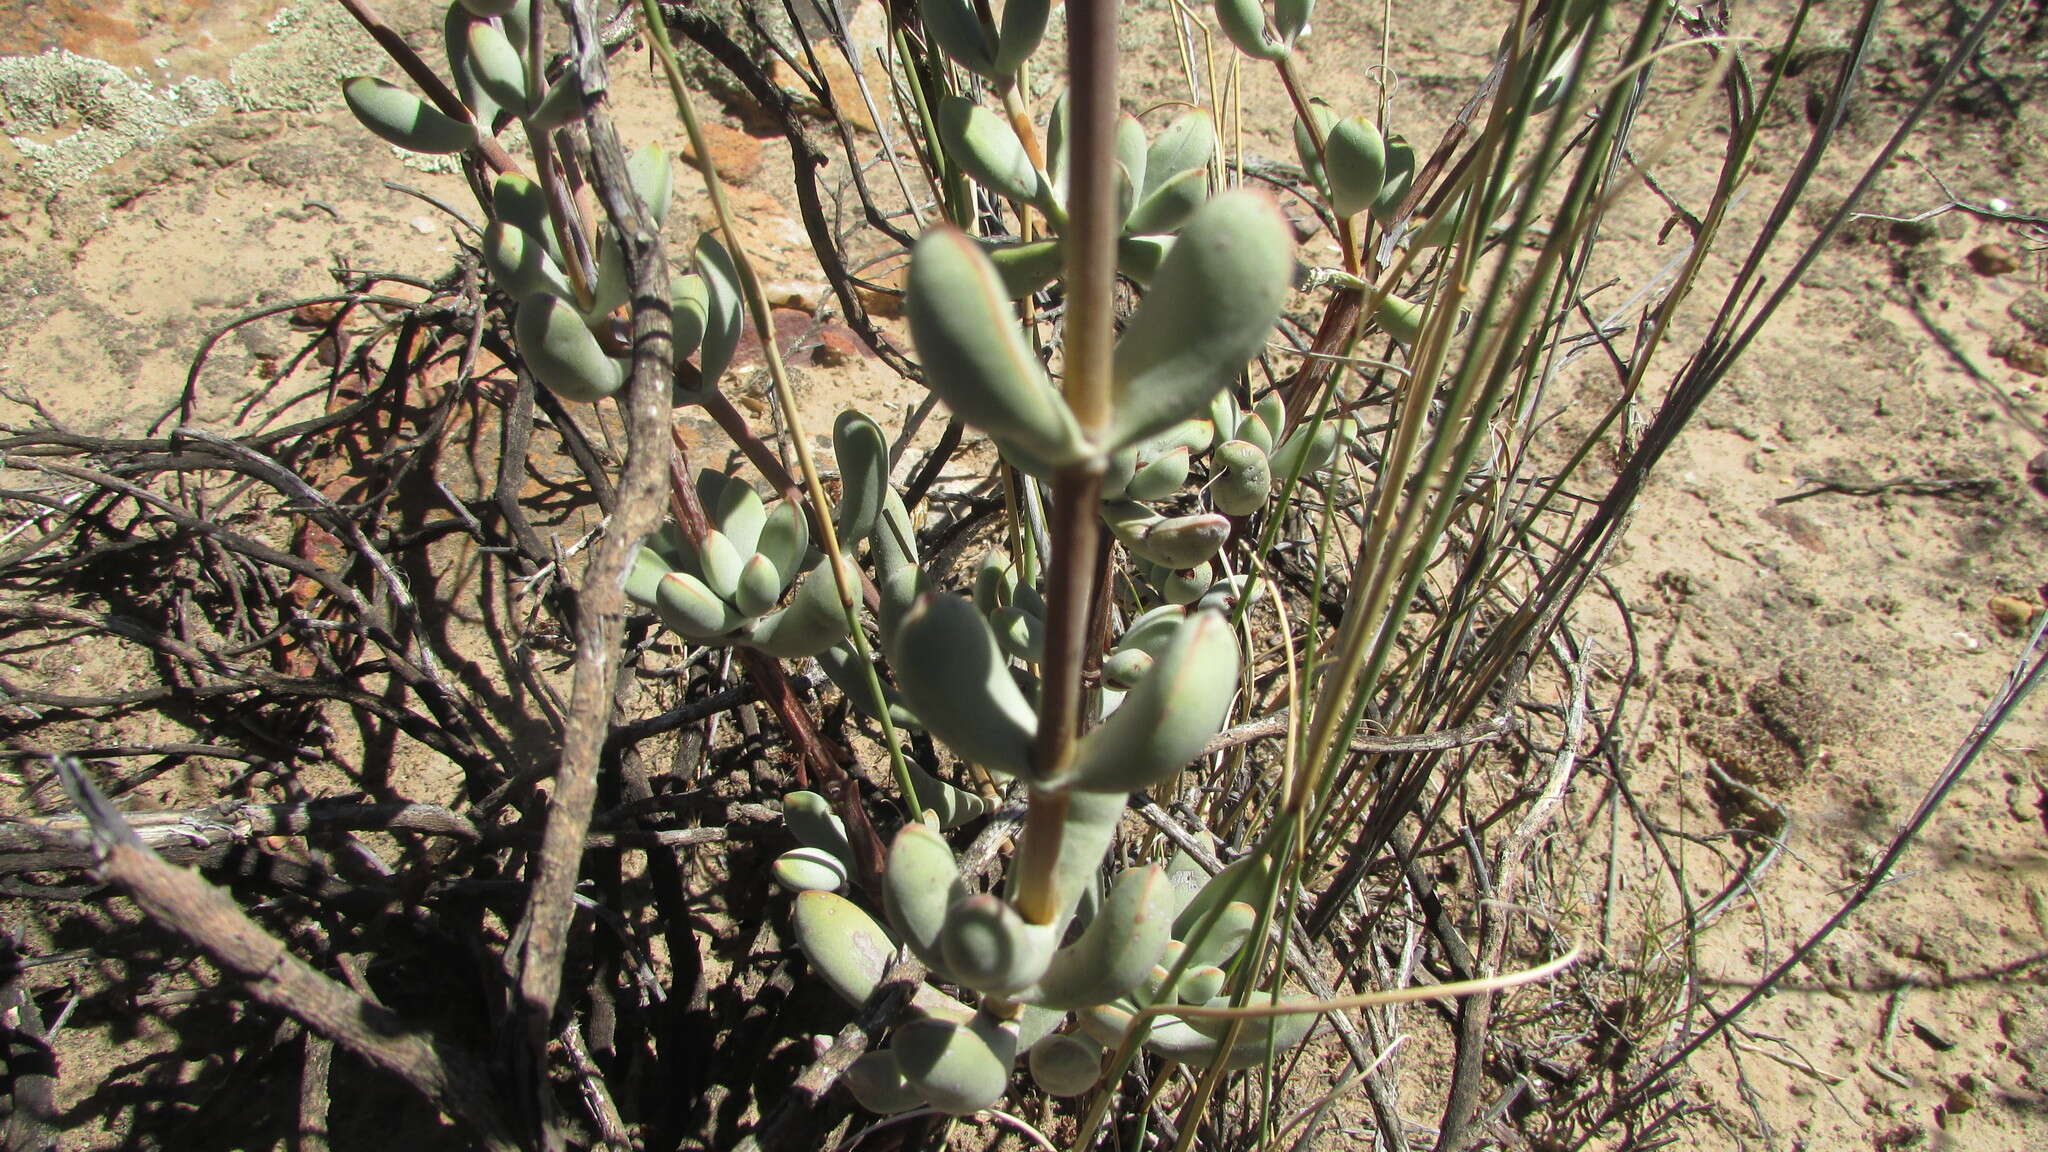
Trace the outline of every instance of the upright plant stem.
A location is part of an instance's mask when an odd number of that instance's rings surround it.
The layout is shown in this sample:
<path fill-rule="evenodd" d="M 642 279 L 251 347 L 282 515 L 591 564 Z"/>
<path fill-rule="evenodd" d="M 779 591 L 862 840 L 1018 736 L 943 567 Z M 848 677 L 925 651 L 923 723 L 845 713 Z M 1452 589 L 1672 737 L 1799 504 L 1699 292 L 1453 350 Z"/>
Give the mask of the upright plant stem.
<path fill-rule="evenodd" d="M 1116 244 L 1119 230 L 1113 148 L 1117 114 L 1116 0 L 1072 0 L 1069 5 L 1070 177 L 1065 324 L 1063 334 L 1064 397 L 1086 437 L 1099 447 L 1109 424 Z M 1054 479 L 1051 552 L 1047 567 L 1048 630 L 1035 761 L 1041 783 L 1057 783 L 1069 770 L 1082 719 L 1083 679 L 1102 540 L 1097 513 L 1105 464 L 1099 450 L 1084 461 L 1061 469 Z M 1051 873 L 1064 829 L 1065 799 L 1054 792 L 1034 792 L 1020 849 L 1014 903 L 1027 922 L 1048 924 L 1056 913 Z"/>

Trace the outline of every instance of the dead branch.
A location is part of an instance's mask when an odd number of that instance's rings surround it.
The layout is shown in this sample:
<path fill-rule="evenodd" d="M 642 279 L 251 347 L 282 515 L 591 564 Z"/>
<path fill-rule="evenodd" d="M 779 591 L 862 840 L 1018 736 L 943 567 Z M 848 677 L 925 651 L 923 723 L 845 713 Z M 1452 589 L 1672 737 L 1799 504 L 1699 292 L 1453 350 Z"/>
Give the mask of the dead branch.
<path fill-rule="evenodd" d="M 542 1112 L 533 1118 L 544 1145 L 554 1147 L 559 1139 L 548 1119 L 547 1051 L 562 985 L 562 967 L 574 911 L 575 888 L 597 792 L 597 776 L 614 704 L 614 682 L 622 645 L 626 607 L 623 581 L 643 539 L 658 526 L 670 449 L 668 416 L 673 370 L 668 267 L 659 230 L 631 186 L 624 152 L 607 111 L 607 61 L 587 2 L 561 5 L 569 19 L 574 65 L 562 82 L 581 84 L 589 111 L 584 123 L 596 189 L 623 254 L 632 295 L 632 367 L 623 405 L 629 443 L 608 530 L 595 546 L 579 592 L 575 625 L 576 665 L 555 786 L 549 798 L 543 843 L 531 871 L 531 888 L 520 930 L 524 942 L 510 961 L 523 1026 L 525 1089 Z"/>
<path fill-rule="evenodd" d="M 54 766 L 91 834 L 100 876 L 124 890 L 157 924 L 197 945 L 225 968 L 239 975 L 252 995 L 394 1075 L 473 1128 L 484 1147 L 494 1152 L 512 1152 L 522 1146 L 501 1124 L 507 1110 L 475 1057 L 445 1040 L 412 1029 L 390 1012 L 312 968 L 246 915 L 233 899 L 191 871 L 172 866 L 149 847 L 97 790 L 76 762 L 59 758 Z"/>

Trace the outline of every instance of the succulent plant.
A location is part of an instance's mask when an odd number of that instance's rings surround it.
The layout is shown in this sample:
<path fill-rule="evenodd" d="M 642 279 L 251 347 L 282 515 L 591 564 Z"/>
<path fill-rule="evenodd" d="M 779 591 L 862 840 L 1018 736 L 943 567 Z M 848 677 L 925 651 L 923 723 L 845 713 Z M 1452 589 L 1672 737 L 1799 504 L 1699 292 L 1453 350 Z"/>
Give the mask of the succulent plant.
<path fill-rule="evenodd" d="M 767 505 L 748 481 L 705 469 L 696 477 L 697 496 L 711 525 L 701 540 L 692 544 L 673 523 L 645 543 L 625 585 L 628 598 L 654 610 L 667 627 L 695 643 L 714 645 L 745 645 L 788 660 L 817 656 L 846 640 L 849 624 L 839 597 L 839 579 L 858 585 L 859 573 L 848 559 L 842 577 L 835 578 L 823 554 L 812 547 L 804 510 L 784 500 Z M 886 499 L 876 486 L 875 472 L 886 475 L 887 457 L 880 430 L 864 416 L 849 412 L 836 423 L 833 440 L 850 499 L 840 505 L 838 529 L 850 538 L 870 533 L 885 516 Z"/>
<path fill-rule="evenodd" d="M 968 0 L 934 0 L 921 8 L 925 29 L 942 51 L 959 66 L 990 80 L 1008 82 L 1041 42 L 1052 6 L 1049 0 L 1016 0 L 1003 6 L 999 26 L 985 25 L 978 12 L 987 10 Z"/>
<path fill-rule="evenodd" d="M 1308 29 L 1314 0 L 1272 0 L 1270 7 L 1259 0 L 1215 0 L 1214 11 L 1220 28 L 1239 50 L 1256 59 L 1277 61 L 1285 58 Z"/>
<path fill-rule="evenodd" d="M 1044 213 L 1053 237 L 1039 240 L 989 242 L 984 245 L 1008 299 L 1029 295 L 1051 284 L 1062 271 L 1065 253 L 1061 237 L 1066 219 L 1065 104 L 1056 105 L 1046 131 L 1046 170 L 1036 170 L 1010 122 L 962 97 L 950 97 L 937 111 L 940 135 L 948 156 L 985 188 L 1009 200 L 1034 205 Z M 1119 117 L 1117 158 L 1122 212 L 1118 270 L 1140 284 L 1150 284 L 1174 244 L 1174 237 L 1209 198 L 1209 170 L 1215 154 L 1216 128 L 1208 111 L 1196 108 L 1171 121 L 1156 138 L 1149 139 L 1141 123 L 1128 113 Z"/>
<path fill-rule="evenodd" d="M 1103 1047 L 1118 1045 L 1137 1012 L 1156 1005 L 1226 1006 L 1233 998 L 1226 974 L 1258 919 L 1251 905 L 1231 898 L 1252 875 L 1243 862 L 1210 878 L 1190 880 L 1183 860 L 1129 869 L 1119 876 L 1093 917 L 1072 943 L 1054 949 L 1052 927 L 1024 924 L 1003 900 L 966 891 L 949 846 L 930 826 L 912 822 L 899 833 L 888 855 L 886 928 L 850 902 L 818 890 L 798 895 L 797 935 L 822 978 L 855 1006 L 875 992 L 890 953 L 905 945 L 931 968 L 934 978 L 982 992 L 1000 989 L 995 1002 L 1023 1005 L 1015 1019 L 972 1008 L 927 983 L 914 990 L 910 1013 L 886 1049 L 867 1053 L 847 1083 L 865 1108 L 885 1113 L 923 1106 L 964 1114 L 992 1105 L 1007 1087 L 1010 1065 L 1022 1050 L 1034 1079 L 1051 1095 L 1075 1095 L 1091 1089 L 1100 1077 Z M 1215 1020 L 1184 1018 L 1169 1012 L 1156 1017 L 1145 1042 L 1149 1050 L 1181 1060 L 1201 1061 L 1219 1053 L 1225 1032 Z M 1307 1014 L 1247 1023 L 1226 1058 L 1234 1067 L 1262 1060 L 1269 1041 L 1284 1049 L 1303 1040 L 1313 1019 Z M 1082 792 L 1075 797 L 1090 796 L 1074 831 L 1113 829 L 1122 795 Z M 1099 855 L 1096 839 L 1078 855 Z"/>
<path fill-rule="evenodd" d="M 1154 136 L 1125 114 L 1114 129 L 1116 267 L 1146 289 L 1097 375 L 1108 402 L 1084 429 L 1010 305 L 1059 277 L 1068 257 L 1068 128 L 1063 105 L 1054 107 L 1042 152 L 1017 136 L 1017 122 L 962 96 L 941 96 L 931 107 L 931 129 L 952 168 L 1044 219 L 1042 239 L 991 243 L 941 225 L 914 245 L 905 311 L 929 387 L 1027 477 L 1102 473 L 1099 515 L 1169 602 L 1137 615 L 1105 656 L 1096 723 L 1053 763 L 1041 763 L 1041 684 L 1031 672 L 1048 658 L 1049 608 L 1038 587 L 1000 559 L 983 566 L 971 600 L 938 587 L 924 571 L 909 513 L 890 483 L 889 443 L 873 421 L 849 412 L 833 428 L 842 491 L 830 523 L 844 557 L 865 541 L 887 671 L 857 666 L 867 648 L 839 593 L 861 577 L 848 558 L 836 572 L 813 542 L 811 512 L 789 501 L 765 501 L 748 480 L 705 469 L 694 478 L 704 530 L 665 526 L 641 546 L 624 591 L 687 641 L 817 660 L 857 706 L 924 729 L 951 753 L 1058 814 L 1058 836 L 1025 841 L 1008 891 L 975 891 L 943 833 L 989 813 L 991 801 L 913 764 L 900 774 L 917 817 L 894 834 L 881 878 L 882 920 L 841 894 L 855 865 L 846 827 L 822 795 L 800 790 L 783 797 L 793 845 L 774 860 L 772 878 L 794 894 L 794 929 L 819 978 L 855 1005 L 873 995 L 895 950 L 908 947 L 930 970 L 884 1048 L 863 1056 L 846 1080 L 867 1107 L 972 1112 L 1000 1099 L 1021 1056 L 1047 1091 L 1071 1095 L 1092 1087 L 1123 1021 L 1151 1005 L 1228 1000 L 1232 960 L 1247 939 L 1249 906 L 1158 863 L 1125 869 L 1105 887 L 1100 874 L 1131 792 L 1166 783 L 1193 763 L 1229 716 L 1242 668 L 1238 637 L 1223 611 L 1243 588 L 1219 558 L 1238 517 L 1257 511 L 1281 476 L 1326 464 L 1343 429 L 1335 423 L 1283 437 L 1277 400 L 1241 414 L 1226 389 L 1262 351 L 1295 280 L 1293 231 L 1269 197 L 1237 189 L 1210 196 L 1217 130 L 1206 111 L 1180 116 Z M 495 157 L 480 252 L 493 287 L 515 302 L 514 340 L 532 376 L 564 400 L 595 401 L 618 393 L 629 375 L 620 311 L 629 298 L 624 250 L 605 224 L 587 236 L 560 189 L 514 171 L 495 134 L 519 123 L 541 155 L 549 133 L 585 114 L 575 75 L 545 81 L 530 65 L 532 0 L 459 0 L 447 8 L 442 30 L 460 109 L 369 77 L 344 82 L 347 104 L 371 131 L 405 149 Z M 707 232 L 672 292 L 676 404 L 706 401 L 730 365 L 744 322 L 740 267 Z M 921 13 L 931 45 L 1010 99 L 1049 18 L 1050 0 L 1009 0 L 996 20 L 973 0 L 928 0 Z M 674 197 L 671 158 L 656 146 L 627 158 L 632 190 L 660 226 Z M 1163 1016 L 1148 1045 L 1189 1058 L 1222 1042 L 1203 1020 Z M 1306 28 L 1307 0 L 1280 0 L 1258 31 L 1286 50 Z M 1263 1026 L 1247 1029 L 1228 1059 L 1277 1034 Z M 1198 506 L 1204 463 L 1221 512 Z"/>
<path fill-rule="evenodd" d="M 494 284 L 520 304 L 514 332 L 522 357 L 540 382 L 567 401 L 594 401 L 615 394 L 626 382 L 626 359 L 613 331 L 613 315 L 627 300 L 624 253 L 604 224 L 587 240 L 593 266 L 571 270 L 560 230 L 580 228 L 576 221 L 556 221 L 542 185 L 518 172 L 503 172 L 493 182 L 480 254 Z M 442 31 L 451 72 L 468 120 L 460 119 L 396 85 L 370 76 L 343 80 L 344 100 L 365 128 L 398 147 L 428 155 L 471 151 L 507 124 L 518 121 L 530 136 L 542 135 L 582 115 L 579 87 L 572 75 L 563 75 L 542 92 L 529 91 L 526 60 L 531 0 L 458 0 L 447 7 Z M 732 260 L 708 231 L 696 242 L 695 272 L 678 278 L 673 289 L 672 319 L 677 366 L 675 403 L 699 401 L 727 369 L 742 332 L 742 299 Z M 673 170 L 667 153 L 656 144 L 632 152 L 627 165 L 632 187 L 658 226 L 666 221 L 673 196 Z M 693 352 L 699 356 L 695 371 L 683 366 Z"/>

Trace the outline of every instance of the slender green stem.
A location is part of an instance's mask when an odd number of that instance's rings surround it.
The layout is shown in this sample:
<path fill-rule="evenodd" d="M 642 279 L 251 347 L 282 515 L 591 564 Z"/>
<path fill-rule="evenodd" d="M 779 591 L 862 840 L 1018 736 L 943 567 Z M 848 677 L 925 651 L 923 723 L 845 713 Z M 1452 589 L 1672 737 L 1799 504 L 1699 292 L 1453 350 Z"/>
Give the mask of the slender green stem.
<path fill-rule="evenodd" d="M 918 812 L 914 786 L 859 616 L 860 586 L 857 578 L 850 578 L 835 525 L 827 510 L 832 507 L 812 458 L 810 442 L 779 345 L 764 288 L 734 225 L 734 219 L 656 0 L 641 0 L 641 11 L 699 165 L 711 204 L 758 336 L 810 504 L 817 512 L 813 522 L 848 625 L 850 638 L 865 674 L 901 795 L 901 800 L 914 819 Z"/>

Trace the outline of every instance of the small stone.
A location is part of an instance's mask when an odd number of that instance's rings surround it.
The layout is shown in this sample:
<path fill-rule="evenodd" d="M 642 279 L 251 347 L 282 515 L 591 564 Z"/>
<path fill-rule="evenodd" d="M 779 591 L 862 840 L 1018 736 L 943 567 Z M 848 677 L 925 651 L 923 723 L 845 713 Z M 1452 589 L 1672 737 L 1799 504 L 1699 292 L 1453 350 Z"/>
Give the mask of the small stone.
<path fill-rule="evenodd" d="M 2029 337 L 2036 341 L 2048 342 L 2048 292 L 2036 289 L 2027 291 L 2012 301 L 2008 308 L 2008 315 L 2024 327 Z"/>
<path fill-rule="evenodd" d="M 2033 339 L 2015 339 L 2004 344 L 1997 349 L 1997 355 L 2013 369 L 2035 376 L 2048 376 L 2048 344 Z"/>
<path fill-rule="evenodd" d="M 1889 238 L 1895 243 L 1905 247 L 1916 247 L 1939 237 L 1939 226 L 1933 218 L 1928 219 L 1895 221 L 1888 230 Z"/>
<path fill-rule="evenodd" d="M 1945 1052 L 1953 1050 L 1958 1044 L 1953 1038 L 1922 1021 L 1914 1020 L 1910 1026 L 1914 1034 L 1924 1043 L 1936 1051 Z"/>
<path fill-rule="evenodd" d="M 823 283 L 810 281 L 783 281 L 769 284 L 764 290 L 771 307 L 793 309 L 814 315 L 829 295 L 829 287 Z"/>
<path fill-rule="evenodd" d="M 1968 264 L 1980 276 L 1994 276 L 2010 274 L 2020 268 L 2020 259 L 2012 249 L 2005 245 L 1997 243 L 1986 243 L 1972 250 L 1966 257 Z"/>
<path fill-rule="evenodd" d="M 313 328 L 323 327 L 331 322 L 339 315 L 343 305 L 339 302 L 332 301 L 300 305 L 292 310 L 291 316 L 294 326 Z"/>
<path fill-rule="evenodd" d="M 412 217 L 409 223 L 414 230 L 424 235 L 431 235 L 435 230 L 435 222 L 429 217 L 423 215 Z"/>
<path fill-rule="evenodd" d="M 903 310 L 903 295 L 907 272 L 905 264 L 892 268 L 866 278 L 866 283 L 855 285 L 855 294 L 870 315 L 883 318 L 901 317 Z"/>
<path fill-rule="evenodd" d="M 819 367 L 836 368 L 857 362 L 868 351 L 851 331 L 838 324 L 826 324 L 816 335 L 817 342 L 811 352 L 812 362 Z"/>
<path fill-rule="evenodd" d="M 1987 603 L 1987 612 L 2003 634 L 2016 637 L 2025 633 L 2031 628 L 2042 612 L 2042 605 L 2016 596 L 2000 594 L 1990 597 Z"/>

